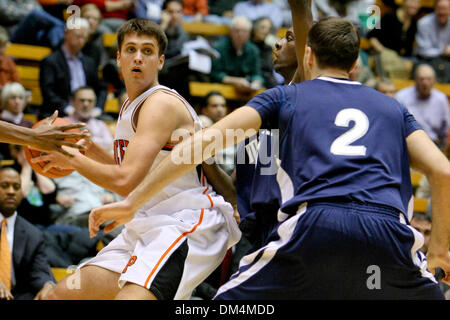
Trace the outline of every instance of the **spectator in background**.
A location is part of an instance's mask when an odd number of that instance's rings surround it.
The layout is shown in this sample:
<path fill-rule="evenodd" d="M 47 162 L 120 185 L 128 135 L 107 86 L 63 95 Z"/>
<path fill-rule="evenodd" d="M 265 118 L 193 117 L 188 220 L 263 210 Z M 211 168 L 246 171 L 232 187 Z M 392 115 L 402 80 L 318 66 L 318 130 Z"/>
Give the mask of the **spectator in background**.
<path fill-rule="evenodd" d="M 353 81 L 357 81 L 363 84 L 368 86 L 373 87 L 376 85 L 376 80 L 370 68 L 370 67 L 364 65 L 362 61 L 361 56 L 359 56 L 355 67 L 349 74 L 349 79 Z"/>
<path fill-rule="evenodd" d="M 106 89 L 103 83 L 98 77 L 98 72 L 93 59 L 80 53 L 88 38 L 90 25 L 88 21 L 83 18 L 76 18 L 66 25 L 65 37 L 63 45 L 57 50 L 40 62 L 40 87 L 43 99 L 43 103 L 39 111 L 39 117 L 43 118 L 53 113 L 55 109 L 59 110 L 59 116 L 63 116 L 66 114 L 65 110 L 69 103 L 71 93 L 80 87 L 87 85 L 94 88 L 98 98 L 97 105 L 102 111 L 106 98 Z"/>
<path fill-rule="evenodd" d="M 212 125 L 220 120 L 227 115 L 227 103 L 225 97 L 218 91 L 211 91 L 205 96 L 203 104 L 201 108 L 201 113 L 199 117 L 204 127 L 208 127 Z M 230 176 L 234 170 L 235 166 L 235 146 L 231 146 L 228 148 L 224 149 L 219 152 L 215 154 L 214 158 L 216 163 Z"/>
<path fill-rule="evenodd" d="M 113 194 L 88 180 L 77 172 L 74 172 L 69 175 L 55 180 L 57 186 L 56 205 L 51 205 L 54 216 L 58 216 L 55 221 L 58 224 L 62 224 L 83 227 L 88 227 L 88 217 L 90 210 L 98 206 L 114 201 L 115 199 Z M 81 87 L 75 91 L 72 102 L 74 109 L 74 113 L 70 116 L 66 118 L 73 122 L 82 122 L 86 123 L 86 129 L 90 131 L 92 141 L 112 153 L 113 139 L 107 126 L 103 121 L 94 118 L 92 114 L 95 104 L 95 93 L 93 89 L 88 87 Z"/>
<path fill-rule="evenodd" d="M 18 125 L 26 127 L 31 128 L 34 123 L 24 118 L 24 114 L 23 112 L 27 104 L 28 99 L 29 95 L 27 93 L 25 89 L 20 83 L 16 82 L 12 82 L 5 85 L 1 93 L 1 105 L 2 109 L 1 116 L 1 120 L 9 122 Z"/>
<path fill-rule="evenodd" d="M 414 212 L 413 216 L 411 220 L 411 226 L 421 233 L 424 239 L 424 241 L 423 245 L 419 250 L 426 254 L 428 250 L 428 245 L 430 240 L 431 228 L 431 213 L 427 214 L 419 212 Z"/>
<path fill-rule="evenodd" d="M 184 15 L 183 20 L 187 22 L 199 22 L 203 21 L 205 16 L 209 15 L 208 1 L 206 0 L 183 0 L 183 13 Z"/>
<path fill-rule="evenodd" d="M 212 64 L 211 79 L 215 82 L 219 82 L 233 85 L 239 92 L 248 94 L 255 90 L 261 89 L 264 81 L 261 75 L 261 67 L 259 55 L 259 49 L 249 41 L 252 24 L 246 17 L 239 16 L 233 18 L 230 30 L 230 35 L 219 40 L 215 43 L 214 48 L 222 55 L 217 59 L 213 59 Z"/>
<path fill-rule="evenodd" d="M 272 20 L 273 26 L 276 30 L 282 26 L 283 22 L 283 18 L 281 10 L 275 3 L 271 2 L 267 2 L 264 0 L 249 0 L 243 1 L 237 3 L 234 8 L 233 11 L 235 17 L 240 16 L 244 16 L 251 20 L 252 22 L 259 18 L 264 17 L 268 17 Z"/>
<path fill-rule="evenodd" d="M 113 138 L 106 124 L 101 120 L 95 118 L 98 114 L 95 109 L 96 99 L 95 91 L 90 87 L 80 87 L 73 93 L 72 104 L 74 110 L 72 114 L 66 118 L 72 122 L 77 123 L 81 122 L 86 124 L 85 128 L 90 132 L 92 141 L 96 143 L 105 149 L 112 152 Z"/>
<path fill-rule="evenodd" d="M 332 16 L 341 17 L 345 18 L 349 20 L 355 25 L 361 25 L 361 16 L 368 16 L 369 14 L 367 11 L 370 5 L 375 4 L 376 0 L 313 0 L 311 10 L 315 21 L 328 17 Z M 366 26 L 362 26 L 361 30 L 365 30 Z"/>
<path fill-rule="evenodd" d="M 400 90 L 395 96 L 398 101 L 403 104 L 414 117 L 433 141 L 442 149 L 446 144 L 446 140 L 448 132 L 449 120 L 449 105 L 446 95 L 433 87 L 436 81 L 434 69 L 429 65 L 423 64 L 417 67 L 415 75 L 415 85 Z"/>
<path fill-rule="evenodd" d="M 182 26 L 183 12 L 183 0 L 166 0 L 163 5 L 163 10 L 161 16 L 161 27 L 167 36 L 168 42 L 167 48 L 165 54 L 166 60 L 180 54 L 182 50 L 184 43 L 190 39 L 187 34 L 184 30 Z"/>
<path fill-rule="evenodd" d="M 35 0 L 24 0 L 20 1 L 14 0 L 0 0 L 0 26 L 4 26 L 10 35 L 17 25 L 29 14 L 34 10 L 42 10 L 41 5 Z"/>
<path fill-rule="evenodd" d="M 420 0 L 404 0 L 401 6 L 393 12 L 389 12 L 382 16 L 380 23 L 381 29 L 374 28 L 368 33 L 368 37 L 372 46 L 377 52 L 381 52 L 387 48 L 393 50 L 402 56 L 411 57 L 413 53 L 413 47 L 417 30 L 417 21 L 416 16 L 420 8 Z"/>
<path fill-rule="evenodd" d="M 396 88 L 395 84 L 391 82 L 388 78 L 382 78 L 381 80 L 376 83 L 375 88 L 376 90 L 385 94 L 393 98 L 395 98 Z"/>
<path fill-rule="evenodd" d="M 204 17 L 204 21 L 210 23 L 225 25 L 229 26 L 233 17 L 233 9 L 236 4 L 242 0 L 209 0 L 208 2 L 210 15 Z"/>
<path fill-rule="evenodd" d="M 102 14 L 102 18 L 101 26 L 109 33 L 115 33 L 120 26 L 122 24 L 130 17 L 134 16 L 134 12 L 138 1 L 132 0 L 74 0 L 73 4 L 81 7 L 88 3 L 92 3 L 96 5 L 100 10 Z"/>
<path fill-rule="evenodd" d="M 1 120 L 21 126 L 31 128 L 33 124 L 30 120 L 24 119 L 24 115 L 23 111 L 26 106 L 28 98 L 28 95 L 24 87 L 20 83 L 15 82 L 6 84 L 1 92 L 1 99 L 0 103 L 1 109 Z M 0 143 L 0 153 L 3 159 L 11 159 L 10 149 L 8 144 L 4 143 Z"/>
<path fill-rule="evenodd" d="M 137 18 L 146 18 L 151 20 L 159 24 L 161 19 L 162 7 L 164 0 L 138 0 L 135 11 L 135 14 Z"/>
<path fill-rule="evenodd" d="M 54 279 L 45 252 L 45 244 L 42 232 L 23 218 L 17 214 L 17 209 L 22 200 L 22 196 L 21 179 L 18 172 L 14 168 L 4 167 L 0 169 L 0 204 L 1 242 L 6 241 L 7 247 L 12 254 L 4 256 L 7 260 L 0 262 L 4 272 L 0 274 L 0 299 L 43 299 L 49 290 L 53 287 Z"/>
<path fill-rule="evenodd" d="M 253 28 L 251 38 L 252 43 L 256 45 L 260 52 L 261 70 L 261 74 L 264 80 L 264 88 L 271 88 L 277 85 L 277 82 L 274 75 L 273 60 L 273 50 L 271 46 L 267 45 L 265 41 L 269 34 L 271 34 L 273 27 L 272 23 L 270 19 L 266 17 L 262 17 L 255 20 L 253 24 Z"/>
<path fill-rule="evenodd" d="M 13 82 L 18 82 L 20 81 L 14 61 L 6 56 L 5 53 L 9 40 L 8 34 L 4 28 L 0 26 L 0 92 L 6 83 Z"/>
<path fill-rule="evenodd" d="M 103 34 L 108 30 L 99 26 L 102 18 L 101 13 L 97 6 L 93 4 L 89 3 L 84 5 L 81 9 L 80 13 L 82 18 L 85 18 L 89 23 L 89 34 L 88 39 L 82 50 L 82 53 L 87 56 L 91 57 L 94 61 L 96 69 L 105 64 L 108 55 L 105 48 L 103 44 Z"/>
<path fill-rule="evenodd" d="M 282 27 L 287 27 L 292 26 L 292 19 L 291 10 L 289 4 L 287 0 L 272 0 L 272 2 L 276 4 L 280 9 L 282 13 Z"/>
<path fill-rule="evenodd" d="M 64 21 L 64 12 L 73 2 L 73 0 L 38 0 L 38 1 L 45 11 L 47 12 L 56 18 L 62 21 Z"/>
<path fill-rule="evenodd" d="M 417 44 L 417 55 L 421 63 L 425 62 L 431 65 L 434 69 L 436 73 L 438 82 L 450 83 L 450 64 L 449 60 L 450 56 L 450 23 L 448 23 L 450 12 L 450 0 L 437 0 L 435 7 L 434 12 L 422 18 L 418 21 L 416 40 Z"/>
<path fill-rule="evenodd" d="M 49 47 L 55 49 L 60 45 L 64 37 L 64 22 L 60 20 L 43 10 L 34 10 L 22 20 L 20 22 L 11 34 L 11 41 L 15 43 L 19 43 Z"/>
<path fill-rule="evenodd" d="M 29 222 L 41 229 L 43 229 L 52 224 L 52 218 L 50 212 L 50 204 L 55 203 L 56 199 L 56 186 L 52 179 L 46 177 L 39 174 L 34 171 L 26 159 L 23 146 L 9 144 L 11 157 L 16 162 L 14 166 L 20 173 L 22 188 L 23 200 L 17 210 L 19 214 Z"/>

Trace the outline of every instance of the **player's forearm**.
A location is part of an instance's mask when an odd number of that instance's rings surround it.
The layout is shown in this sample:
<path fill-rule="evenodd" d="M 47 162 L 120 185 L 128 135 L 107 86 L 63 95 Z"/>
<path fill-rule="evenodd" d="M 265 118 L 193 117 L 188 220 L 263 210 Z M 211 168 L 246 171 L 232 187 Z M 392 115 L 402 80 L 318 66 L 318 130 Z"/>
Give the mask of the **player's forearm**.
<path fill-rule="evenodd" d="M 450 198 L 449 194 L 450 186 L 450 164 L 447 160 L 447 165 L 442 167 L 442 169 L 427 175 L 427 179 L 429 180 L 431 191 L 432 217 L 433 218 L 430 244 L 430 248 L 436 253 L 440 253 L 445 254 L 450 249 Z"/>
<path fill-rule="evenodd" d="M 127 168 L 114 164 L 106 164 L 100 163 L 79 153 L 69 160 L 74 169 L 92 182 L 103 188 L 124 196 L 127 196 L 136 185 L 136 182 L 133 182 L 133 172 Z"/>
<path fill-rule="evenodd" d="M 222 195 L 225 200 L 235 206 L 237 202 L 236 199 L 236 189 L 230 176 L 216 164 L 208 165 L 210 164 L 203 163 L 202 166 L 208 181 L 212 186 L 215 191 L 219 194 Z"/>
<path fill-rule="evenodd" d="M 291 9 L 293 25 L 294 32 L 295 36 L 296 48 L 296 53 L 298 65 L 294 82 L 299 82 L 304 80 L 308 80 L 306 75 L 303 69 L 303 59 L 305 52 L 305 48 L 306 46 L 308 33 L 313 23 L 311 8 L 311 0 L 289 0 L 289 4 Z"/>
<path fill-rule="evenodd" d="M 94 142 L 93 141 L 86 152 L 86 156 L 98 162 L 105 164 L 115 164 L 114 158 L 112 154 L 106 150 L 96 143 Z"/>
<path fill-rule="evenodd" d="M 129 204 L 135 210 L 139 209 L 146 201 L 150 199 L 167 185 L 199 164 L 212 157 L 216 153 L 230 146 L 238 143 L 251 136 L 255 135 L 261 124 L 261 119 L 255 109 L 248 107 L 242 107 L 233 112 L 209 128 L 197 133 L 192 137 L 179 144 L 172 150 L 170 158 L 167 158 L 163 161 L 148 175 L 144 179 L 130 194 L 126 200 Z M 227 133 L 231 133 L 234 139 L 227 138 Z M 235 133 L 240 130 L 239 134 Z"/>
<path fill-rule="evenodd" d="M 15 144 L 26 145 L 31 142 L 35 134 L 33 130 L 28 128 L 15 125 L 4 121 L 0 121 L 0 138 L 1 142 L 10 143 Z"/>

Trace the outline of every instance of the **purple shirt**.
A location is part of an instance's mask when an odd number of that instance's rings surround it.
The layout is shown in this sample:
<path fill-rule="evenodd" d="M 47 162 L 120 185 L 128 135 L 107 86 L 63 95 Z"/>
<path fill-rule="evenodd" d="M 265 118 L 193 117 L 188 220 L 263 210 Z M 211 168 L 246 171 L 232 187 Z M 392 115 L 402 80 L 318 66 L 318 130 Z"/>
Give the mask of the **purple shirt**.
<path fill-rule="evenodd" d="M 67 50 L 63 44 L 62 48 L 65 58 L 69 67 L 70 75 L 70 80 L 71 92 L 73 92 L 77 89 L 81 87 L 86 85 L 86 78 L 82 63 L 80 59 L 82 55 L 81 53 L 78 53 L 77 57 L 73 57 Z"/>
<path fill-rule="evenodd" d="M 426 99 L 420 99 L 415 86 L 411 86 L 398 91 L 395 97 L 401 104 L 403 104 L 414 117 L 433 141 L 440 139 L 442 147 L 445 144 L 448 132 L 448 128 L 450 119 L 448 100 L 446 95 L 437 89 L 432 89 L 430 96 Z"/>

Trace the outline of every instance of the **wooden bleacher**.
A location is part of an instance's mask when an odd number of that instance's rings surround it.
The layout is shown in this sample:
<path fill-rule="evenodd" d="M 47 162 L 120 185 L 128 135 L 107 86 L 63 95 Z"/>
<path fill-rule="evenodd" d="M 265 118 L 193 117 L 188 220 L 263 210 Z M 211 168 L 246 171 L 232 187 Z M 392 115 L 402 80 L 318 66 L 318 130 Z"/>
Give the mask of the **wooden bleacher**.
<path fill-rule="evenodd" d="M 51 53 L 51 49 L 47 47 L 36 46 L 10 43 L 6 48 L 5 55 L 13 58 L 16 60 L 26 60 L 35 61 L 39 62 Z"/>
<path fill-rule="evenodd" d="M 257 90 L 249 95 L 243 95 L 237 92 L 233 86 L 228 84 L 215 83 L 197 82 L 193 81 L 189 83 L 189 88 L 191 96 L 198 97 L 203 97 L 211 91 L 215 90 L 220 92 L 225 98 L 229 100 L 244 101 L 248 101 L 249 99 L 263 91 L 264 89 Z"/>

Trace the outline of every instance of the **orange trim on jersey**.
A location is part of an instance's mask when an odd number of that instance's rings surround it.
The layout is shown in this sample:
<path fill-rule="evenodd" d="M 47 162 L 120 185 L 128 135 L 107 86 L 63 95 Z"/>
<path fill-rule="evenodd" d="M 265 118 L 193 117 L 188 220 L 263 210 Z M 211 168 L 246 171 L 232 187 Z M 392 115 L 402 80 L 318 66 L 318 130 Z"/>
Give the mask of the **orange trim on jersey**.
<path fill-rule="evenodd" d="M 120 111 L 119 115 L 119 119 L 121 119 L 123 114 L 130 104 L 130 101 L 127 97 L 127 99 L 124 103 Z"/>
<path fill-rule="evenodd" d="M 214 203 L 210 195 L 205 193 L 209 190 L 209 186 L 206 186 L 205 180 L 205 176 L 203 172 L 203 169 L 202 172 L 202 185 L 207 187 L 205 189 L 202 193 L 202 194 L 207 196 L 210 202 L 211 206 L 211 209 L 214 205 Z"/>
<path fill-rule="evenodd" d="M 199 220 L 195 226 L 189 231 L 187 231 L 180 235 L 169 247 L 160 258 L 148 277 L 145 282 L 144 287 L 147 287 L 148 283 L 155 272 L 163 260 L 167 255 L 180 240 L 188 234 L 194 232 L 198 226 L 202 223 L 204 213 L 204 209 L 201 209 L 201 212 Z"/>

